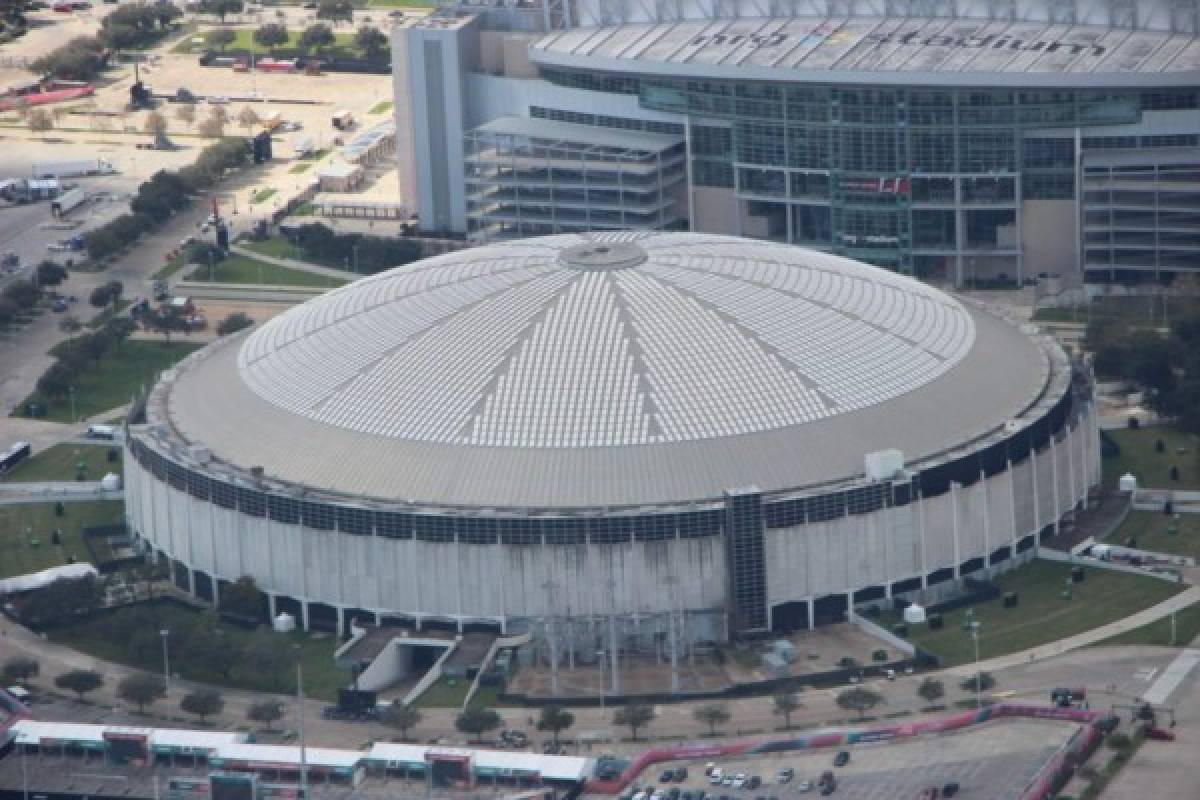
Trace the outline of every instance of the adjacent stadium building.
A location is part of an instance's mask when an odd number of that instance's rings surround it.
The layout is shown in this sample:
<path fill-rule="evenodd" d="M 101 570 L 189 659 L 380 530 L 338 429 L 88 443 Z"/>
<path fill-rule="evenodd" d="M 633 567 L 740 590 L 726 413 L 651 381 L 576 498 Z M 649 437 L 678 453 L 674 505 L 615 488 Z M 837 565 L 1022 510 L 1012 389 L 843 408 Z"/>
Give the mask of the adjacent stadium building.
<path fill-rule="evenodd" d="M 671 634 L 702 642 L 840 620 L 862 604 L 902 595 L 918 598 L 1026 560 L 1078 510 L 1101 477 L 1091 386 L 1050 337 L 903 276 L 826 253 L 762 241 L 693 233 L 631 232 L 535 238 L 455 252 L 360 280 L 296 307 L 250 332 L 221 338 L 164 375 L 146 401 L 146 423 L 127 428 L 126 511 L 131 531 L 170 569 L 179 587 L 213 601 L 227 583 L 249 574 L 266 593 L 273 613 L 289 611 L 307 626 L 342 630 L 350 619 L 517 631 L 555 620 L 622 621 L 642 636 Z"/>
<path fill-rule="evenodd" d="M 585 230 L 685 229 L 799 244 L 952 285 L 1001 285 L 1054 276 L 1095 281 L 1139 281 L 1200 268 L 1200 0 L 824 0 L 785 3 L 738 0 L 490 0 L 446 5 L 431 17 L 406 20 L 392 31 L 401 193 L 426 231 L 465 234 L 477 241 Z"/>

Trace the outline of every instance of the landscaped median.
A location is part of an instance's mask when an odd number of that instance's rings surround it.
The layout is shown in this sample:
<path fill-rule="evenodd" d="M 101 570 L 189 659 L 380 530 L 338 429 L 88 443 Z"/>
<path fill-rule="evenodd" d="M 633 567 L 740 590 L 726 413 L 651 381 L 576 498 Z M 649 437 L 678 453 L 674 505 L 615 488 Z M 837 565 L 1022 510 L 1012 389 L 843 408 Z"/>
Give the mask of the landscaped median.
<path fill-rule="evenodd" d="M 122 474 L 121 449 L 113 444 L 86 445 L 70 443 L 64 443 L 49 447 L 34 454 L 0 476 L 0 482 L 16 483 L 83 480 L 100 480 L 107 472 Z"/>
<path fill-rule="evenodd" d="M 907 638 L 919 647 L 938 657 L 942 666 L 950 667 L 970 663 L 974 658 L 974 641 L 963 626 L 969 609 L 974 622 L 978 622 L 979 658 L 986 659 L 1037 647 L 1114 622 L 1151 607 L 1184 590 L 1186 586 L 1150 577 L 1086 566 L 1082 583 L 1070 583 L 1072 564 L 1036 559 L 1021 567 L 997 577 L 994 582 L 1001 591 L 995 598 L 943 613 L 942 629 L 931 629 L 927 623 L 910 625 Z M 900 612 L 888 612 L 879 621 L 887 628 L 902 620 Z M 1004 608 L 1003 595 L 1009 592 L 1018 593 L 1018 605 L 1013 608 Z"/>

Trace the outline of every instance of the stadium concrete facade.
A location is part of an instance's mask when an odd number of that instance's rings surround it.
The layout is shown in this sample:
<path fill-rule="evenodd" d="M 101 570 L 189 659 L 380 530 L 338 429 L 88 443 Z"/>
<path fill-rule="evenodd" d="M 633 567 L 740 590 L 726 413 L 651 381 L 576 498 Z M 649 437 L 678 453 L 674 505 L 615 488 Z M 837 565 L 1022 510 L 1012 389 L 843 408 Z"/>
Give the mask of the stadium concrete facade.
<path fill-rule="evenodd" d="M 1196 0 L 1019 0 L 989 1 L 815 0 L 809 3 L 683 0 L 491 0 L 448 4 L 429 18 L 405 20 L 392 31 L 401 192 L 426 231 L 466 235 L 476 241 L 589 230 L 685 229 L 794 243 L 957 286 L 1021 284 L 1038 277 L 1134 282 L 1200 269 L 1200 6 Z"/>
<path fill-rule="evenodd" d="M 551 620 L 632 621 L 641 631 L 702 641 L 839 620 L 863 604 L 898 596 L 921 598 L 1029 558 L 1086 500 L 1101 476 L 1091 386 L 1050 337 L 895 273 L 812 250 L 739 238 L 687 233 L 630 232 L 542 237 L 451 253 L 367 278 L 310 301 L 247 333 L 220 339 L 165 374 L 147 399 L 145 424 L 129 426 L 126 442 L 127 519 L 133 533 L 170 568 L 178 586 L 212 601 L 226 583 L 249 574 L 268 595 L 272 612 L 290 611 L 306 626 L 342 630 L 351 618 L 515 631 Z"/>

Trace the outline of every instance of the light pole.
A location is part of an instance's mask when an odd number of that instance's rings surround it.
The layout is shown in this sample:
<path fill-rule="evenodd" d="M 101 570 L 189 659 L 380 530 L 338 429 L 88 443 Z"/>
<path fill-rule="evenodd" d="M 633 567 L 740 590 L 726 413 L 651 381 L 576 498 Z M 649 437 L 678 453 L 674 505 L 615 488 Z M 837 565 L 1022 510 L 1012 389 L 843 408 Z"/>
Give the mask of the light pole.
<path fill-rule="evenodd" d="M 970 626 L 970 634 L 973 641 L 974 653 L 975 677 L 976 705 L 977 711 L 981 706 L 981 673 L 979 667 L 980 656 L 979 655 L 979 630 L 981 623 L 976 620 L 971 620 L 969 624 Z"/>
<path fill-rule="evenodd" d="M 303 666 L 302 653 L 299 645 L 294 645 L 296 656 L 297 682 L 297 708 L 300 749 L 300 791 L 299 800 L 308 800 L 307 787 L 307 772 L 304 704 L 303 691 Z"/>
<path fill-rule="evenodd" d="M 78 423 L 77 422 L 75 399 L 75 386 L 69 386 L 68 391 L 70 399 L 72 424 Z"/>
<path fill-rule="evenodd" d="M 169 663 L 168 646 L 169 630 L 164 628 L 159 631 L 162 644 L 164 687 L 164 693 L 169 692 Z"/>
<path fill-rule="evenodd" d="M 352 246 L 353 262 L 353 273 L 357 276 L 358 270 L 358 244 Z"/>

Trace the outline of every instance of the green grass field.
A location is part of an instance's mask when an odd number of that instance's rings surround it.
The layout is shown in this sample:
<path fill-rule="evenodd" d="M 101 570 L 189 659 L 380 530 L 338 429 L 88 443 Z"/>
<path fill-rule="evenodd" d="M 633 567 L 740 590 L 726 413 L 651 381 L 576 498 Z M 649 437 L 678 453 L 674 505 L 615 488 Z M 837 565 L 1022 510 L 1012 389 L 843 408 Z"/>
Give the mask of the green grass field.
<path fill-rule="evenodd" d="M 470 679 L 451 679 L 444 676 L 431 686 L 414 702 L 414 706 L 420 708 L 461 708 L 472 683 Z M 471 708 L 495 708 L 498 701 L 496 687 L 481 686 L 472 698 Z"/>
<path fill-rule="evenodd" d="M 1184 586 L 1152 578 L 1088 567 L 1085 582 L 1073 585 L 1071 599 L 1060 597 L 1072 567 L 1065 563 L 1036 560 L 997 578 L 996 582 L 1003 592 L 1016 591 L 1019 596 L 1019 607 L 1012 609 L 1003 609 L 1002 596 L 973 606 L 975 619 L 981 623 L 979 641 L 981 658 L 985 659 L 1037 646 L 1104 625 L 1156 604 L 1183 590 Z M 943 666 L 963 665 L 973 659 L 973 641 L 962 629 L 966 608 L 944 614 L 944 628 L 932 631 L 924 624 L 910 627 L 910 641 L 942 658 Z M 888 612 L 880 621 L 887 627 L 900 620 L 899 612 Z"/>
<path fill-rule="evenodd" d="M 333 654 L 336 648 L 336 638 L 332 636 L 313 637 L 300 632 L 280 637 L 281 644 L 300 644 L 303 663 L 305 694 L 311 697 L 331 701 L 336 699 L 337 689 L 349 684 L 349 673 L 338 670 L 334 665 Z M 95 620 L 51 631 L 52 639 L 98 658 L 161 673 L 161 657 L 157 651 L 147 660 L 139 661 L 128 647 L 128 642 L 106 634 L 108 626 Z M 238 689 L 295 693 L 294 669 L 275 679 L 258 673 L 246 666 L 235 667 L 229 680 L 215 673 L 196 669 L 184 659 L 172 660 L 172 671 L 188 679 Z M 158 616 L 154 627 L 179 630 L 195 624 L 201 612 L 170 604 L 162 604 L 154 608 Z M 240 627 L 214 620 L 213 624 L 231 641 L 242 643 L 253 634 Z M 142 609 L 135 606 L 117 610 L 115 614 L 138 614 Z"/>
<path fill-rule="evenodd" d="M 85 323 L 85 327 L 92 330 L 96 330 L 102 327 L 110 320 L 122 312 L 130 306 L 132 301 L 129 299 L 120 299 L 115 311 L 111 305 L 102 311 L 91 320 Z"/>
<path fill-rule="evenodd" d="M 237 38 L 222 51 L 231 54 L 240 52 L 285 59 L 295 58 L 301 55 L 299 44 L 302 30 L 289 30 L 289 42 L 276 48 L 269 49 L 258 44 L 253 39 L 254 30 L 250 28 L 233 29 Z M 335 44 L 318 54 L 315 50 L 311 54 L 315 56 L 320 55 L 341 58 L 363 58 L 362 52 L 353 44 L 354 33 L 335 32 Z M 172 49 L 172 53 L 185 54 L 207 50 L 207 44 L 193 44 L 190 37 L 186 37 Z M 203 36 L 202 32 L 195 35 Z"/>
<path fill-rule="evenodd" d="M 268 200 L 276 194 L 277 190 L 273 188 L 265 188 L 256 192 L 251 199 L 251 204 L 256 204 L 264 202 Z"/>
<path fill-rule="evenodd" d="M 262 240 L 243 240 L 238 242 L 239 246 L 256 253 L 272 257 L 305 261 L 303 251 L 281 236 L 273 236 Z"/>
<path fill-rule="evenodd" d="M 88 553 L 82 542 L 81 530 L 86 527 L 119 523 L 123 518 L 123 502 L 119 500 L 98 500 L 64 504 L 64 516 L 55 517 L 54 503 L 40 503 L 0 505 L 0 578 L 26 574 L 68 563 L 68 556 L 79 562 L 89 561 Z M 52 545 L 52 534 L 55 529 L 63 530 L 61 545 Z"/>
<path fill-rule="evenodd" d="M 1180 514 L 1177 518 L 1159 513 L 1134 511 L 1130 513 L 1126 520 L 1107 540 L 1111 544 L 1121 545 L 1131 537 L 1135 539 L 1137 548 L 1156 552 L 1200 558 L 1200 517 L 1189 514 Z M 1168 532 L 1173 527 L 1176 533 Z"/>
<path fill-rule="evenodd" d="M 78 464 L 82 463 L 88 480 L 98 480 L 110 471 L 122 474 L 119 445 L 81 445 L 64 443 L 56 445 L 36 453 L 2 476 L 0 482 L 75 481 Z M 111 449 L 119 453 L 117 462 L 109 462 L 107 454 Z"/>
<path fill-rule="evenodd" d="M 193 281 L 240 284 L 256 284 L 330 288 L 343 285 L 348 281 L 340 279 L 287 268 L 235 254 L 216 264 L 212 270 L 207 266 L 197 267 L 187 278 Z"/>
<path fill-rule="evenodd" d="M 389 101 L 381 101 L 371 108 L 368 113 L 372 115 L 383 114 L 392 110 L 393 106 L 393 102 Z"/>
<path fill-rule="evenodd" d="M 313 162 L 300 162 L 289 168 L 288 172 L 291 174 L 300 174 L 307 171 L 313 166 Z"/>
<path fill-rule="evenodd" d="M 1104 459 L 1104 485 L 1115 489 L 1121 475 L 1130 472 L 1138 478 L 1139 486 L 1146 488 L 1200 489 L 1200 439 L 1165 426 L 1157 426 L 1137 429 L 1121 429 L 1108 432 L 1121 448 L 1120 456 Z M 1179 481 L 1171 481 L 1169 474 L 1172 464 L 1179 469 Z M 1155 451 L 1155 443 L 1159 438 L 1164 441 L 1165 450 L 1162 454 Z"/>
<path fill-rule="evenodd" d="M 198 344 L 177 341 L 167 342 L 130 340 L 123 343 L 119 352 L 114 350 L 98 362 L 90 362 L 88 368 L 79 374 L 75 394 L 75 412 L 79 420 L 126 404 L 139 389 L 152 385 L 161 371 L 170 367 L 198 348 Z M 61 422 L 73 422 L 70 397 L 56 398 L 50 401 L 35 392 L 16 408 L 22 411 L 26 402 L 46 403 L 46 419 Z"/>
<path fill-rule="evenodd" d="M 1097 646 L 1122 645 L 1186 646 L 1200 642 L 1200 604 L 1194 604 L 1176 613 L 1174 636 L 1172 641 L 1172 623 L 1169 617 L 1162 619 L 1100 642 Z"/>

